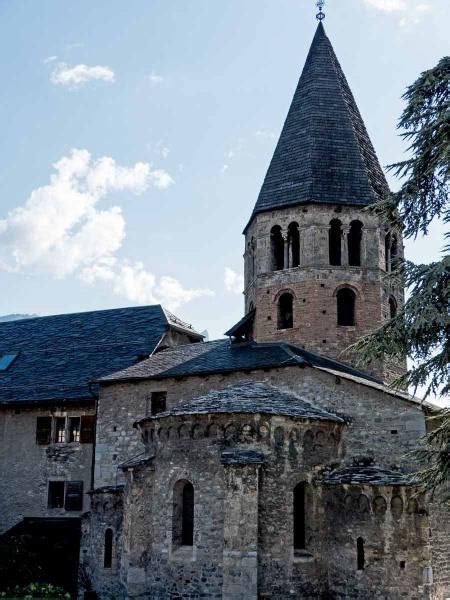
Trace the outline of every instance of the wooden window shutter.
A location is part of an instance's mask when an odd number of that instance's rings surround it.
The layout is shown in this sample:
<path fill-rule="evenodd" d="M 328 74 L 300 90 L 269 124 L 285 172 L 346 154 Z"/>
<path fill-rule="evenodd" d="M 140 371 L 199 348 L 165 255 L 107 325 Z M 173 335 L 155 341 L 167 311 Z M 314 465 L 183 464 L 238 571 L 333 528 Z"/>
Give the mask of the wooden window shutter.
<path fill-rule="evenodd" d="M 95 415 L 83 415 L 81 418 L 80 443 L 94 443 L 95 437 Z"/>
<path fill-rule="evenodd" d="M 65 511 L 78 511 L 82 510 L 83 506 L 83 481 L 70 481 L 66 483 L 65 504 Z"/>
<path fill-rule="evenodd" d="M 51 416 L 47 416 L 43 417 L 37 417 L 36 428 L 36 443 L 40 445 L 46 445 L 50 444 L 51 440 L 52 418 Z"/>

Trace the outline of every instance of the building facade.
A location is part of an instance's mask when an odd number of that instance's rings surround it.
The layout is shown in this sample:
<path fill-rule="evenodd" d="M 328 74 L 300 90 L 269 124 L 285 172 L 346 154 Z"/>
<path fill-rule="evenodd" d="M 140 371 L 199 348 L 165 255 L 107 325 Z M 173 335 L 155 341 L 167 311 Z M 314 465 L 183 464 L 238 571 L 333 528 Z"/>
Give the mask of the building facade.
<path fill-rule="evenodd" d="M 387 192 L 386 181 L 350 90 L 323 27 L 319 24 L 294 98 L 260 194 L 245 232 L 245 315 L 228 333 L 229 339 L 164 349 L 138 364 L 100 379 L 94 487 L 91 493 L 91 507 L 82 524 L 80 597 L 151 599 L 186 598 L 260 599 L 315 598 L 444 599 L 449 593 L 449 517 L 417 492 L 412 474 L 418 468 L 409 454 L 426 430 L 426 415 L 432 408 L 385 385 L 405 370 L 405 362 L 373 364 L 370 373 L 358 371 L 345 351 L 349 345 L 394 315 L 403 302 L 403 288 L 388 289 L 383 276 L 403 254 L 401 233 L 389 230 L 371 206 Z"/>

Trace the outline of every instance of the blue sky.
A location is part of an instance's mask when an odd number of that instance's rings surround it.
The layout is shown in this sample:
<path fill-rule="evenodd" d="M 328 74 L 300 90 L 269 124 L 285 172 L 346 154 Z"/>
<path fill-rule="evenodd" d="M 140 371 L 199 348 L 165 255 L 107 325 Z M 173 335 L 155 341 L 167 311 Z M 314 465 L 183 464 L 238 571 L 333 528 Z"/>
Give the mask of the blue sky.
<path fill-rule="evenodd" d="M 215 338 L 242 316 L 243 302 L 240 292 L 244 227 L 251 212 L 279 134 L 316 27 L 313 0 L 150 0 L 116 1 L 0 0 L 1 91 L 0 190 L 0 314 L 19 313 L 47 314 L 161 302 Z M 325 26 L 355 96 L 383 166 L 400 159 L 405 148 L 394 127 L 402 109 L 401 93 L 423 70 L 432 67 L 448 50 L 449 12 L 447 0 L 327 0 Z M 428 239 L 407 243 L 408 258 L 427 262 L 436 258 L 443 241 L 438 227 Z"/>

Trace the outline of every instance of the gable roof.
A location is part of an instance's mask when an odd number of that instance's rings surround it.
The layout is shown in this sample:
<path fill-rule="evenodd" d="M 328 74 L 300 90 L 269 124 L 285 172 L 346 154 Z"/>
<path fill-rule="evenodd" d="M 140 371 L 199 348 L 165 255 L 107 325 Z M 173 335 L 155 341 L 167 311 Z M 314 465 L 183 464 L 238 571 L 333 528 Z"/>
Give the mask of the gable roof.
<path fill-rule="evenodd" d="M 267 415 L 280 415 L 299 418 L 331 421 L 345 423 L 342 418 L 310 403 L 291 392 L 284 391 L 271 384 L 255 381 L 240 381 L 221 390 L 211 392 L 175 407 L 170 410 L 151 417 L 147 417 L 138 422 L 158 419 L 168 416 L 198 414 L 248 413 L 252 414 L 259 413 Z"/>
<path fill-rule="evenodd" d="M 0 372 L 0 404 L 21 403 L 36 403 L 55 400 L 59 402 L 90 398 L 89 382 L 107 374 L 123 368 L 152 353 L 170 326 L 182 329 L 198 341 L 202 337 L 190 326 L 168 313 L 159 305 L 96 311 L 26 319 L 10 322 L 0 323 L 0 357 L 5 354 L 19 354 L 8 369 Z"/>
<path fill-rule="evenodd" d="M 352 374 L 369 381 L 374 382 L 379 380 L 340 362 L 319 355 L 285 342 L 270 342 L 258 343 L 253 341 L 244 343 L 231 343 L 227 340 L 219 340 L 197 344 L 179 346 L 158 352 L 147 359 L 118 372 L 101 378 L 101 382 L 105 383 L 117 381 L 131 381 L 151 379 L 161 379 L 260 369 L 273 368 L 288 366 L 308 366 L 327 367 L 342 373 Z"/>
<path fill-rule="evenodd" d="M 369 205 L 385 194 L 389 188 L 353 96 L 324 28 L 321 22 L 317 28 L 310 50 L 282 131 L 252 215 L 269 210 L 311 202 L 353 205 Z"/>

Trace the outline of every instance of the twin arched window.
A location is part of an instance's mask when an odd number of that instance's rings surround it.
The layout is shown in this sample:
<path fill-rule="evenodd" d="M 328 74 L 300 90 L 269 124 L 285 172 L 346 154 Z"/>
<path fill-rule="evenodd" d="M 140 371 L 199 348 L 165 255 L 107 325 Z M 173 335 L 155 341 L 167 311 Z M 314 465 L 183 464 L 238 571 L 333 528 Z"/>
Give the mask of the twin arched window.
<path fill-rule="evenodd" d="M 298 223 L 293 222 L 288 226 L 287 237 L 284 237 L 280 226 L 277 225 L 271 228 L 271 263 L 272 270 L 282 270 L 287 268 L 298 267 L 300 264 L 300 236 Z"/>
<path fill-rule="evenodd" d="M 173 494 L 173 512 L 172 535 L 173 546 L 193 546 L 194 518 L 194 488 L 191 482 L 184 480 L 180 480 L 175 483 Z"/>
<path fill-rule="evenodd" d="M 348 256 L 348 262 L 349 266 L 361 266 L 361 256 L 362 234 L 363 224 L 357 220 L 353 220 L 350 225 L 350 229 L 347 236 Z M 343 234 L 341 221 L 337 219 L 330 220 L 329 235 L 329 263 L 333 266 L 342 266 L 342 245 L 341 245 Z"/>
<path fill-rule="evenodd" d="M 336 295 L 337 303 L 337 324 L 341 326 L 354 326 L 356 321 L 355 316 L 356 294 L 352 289 L 345 287 L 340 289 L 339 289 Z"/>

